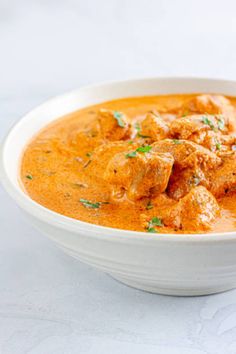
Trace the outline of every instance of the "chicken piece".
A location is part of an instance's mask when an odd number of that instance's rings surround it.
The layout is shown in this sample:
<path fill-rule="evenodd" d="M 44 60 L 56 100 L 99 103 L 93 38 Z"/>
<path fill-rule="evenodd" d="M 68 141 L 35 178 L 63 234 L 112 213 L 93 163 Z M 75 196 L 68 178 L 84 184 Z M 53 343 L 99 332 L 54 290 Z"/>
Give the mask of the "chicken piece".
<path fill-rule="evenodd" d="M 183 169 L 177 166 L 175 166 L 173 170 L 172 174 L 170 178 L 167 190 L 168 195 L 172 198 L 176 200 L 179 200 L 191 191 L 191 189 L 199 185 L 201 185 L 207 188 L 209 187 L 209 182 L 207 177 L 205 174 L 206 172 L 202 170 L 198 165 L 194 169 L 190 168 L 185 168 Z"/>
<path fill-rule="evenodd" d="M 187 140 L 169 139 L 165 139 L 158 142 L 152 143 L 152 151 L 164 153 L 170 153 L 173 157 L 176 165 L 182 168 L 198 166 L 208 169 L 214 168 L 221 163 L 221 159 L 213 153 L 207 149 L 193 142 Z"/>
<path fill-rule="evenodd" d="M 117 141 L 115 142 L 108 142 L 101 145 L 96 148 L 95 149 L 90 159 L 91 162 L 88 167 L 95 174 L 99 176 L 102 176 L 107 165 L 114 155 L 122 152 L 126 152 L 127 153 L 134 150 L 139 146 L 135 143 L 130 144 L 129 142 L 125 141 Z"/>
<path fill-rule="evenodd" d="M 232 145 L 233 147 L 236 143 L 236 135 L 232 134 L 224 135 L 220 133 L 216 133 L 211 131 L 208 131 L 202 142 L 198 142 L 197 139 L 192 140 L 200 144 L 218 155 L 222 152 L 232 151 Z"/>
<path fill-rule="evenodd" d="M 198 137 L 199 141 L 203 140 L 208 131 L 221 132 L 227 132 L 227 130 L 224 119 L 221 115 L 210 115 L 207 114 L 203 115 L 191 115 L 184 117 L 175 119 L 170 125 L 170 133 L 172 137 L 176 138 L 193 140 L 193 138 Z"/>
<path fill-rule="evenodd" d="M 228 146 L 231 151 L 233 150 L 233 146 L 235 146 L 236 144 L 236 134 L 230 134 L 228 135 L 221 135 L 219 138 L 219 142 L 223 145 L 224 145 Z"/>
<path fill-rule="evenodd" d="M 167 190 L 168 195 L 172 198 L 178 200 L 186 195 L 193 188 L 199 185 L 202 185 L 208 188 L 209 184 L 209 180 L 208 175 L 209 171 L 216 169 L 221 163 L 221 158 L 214 153 L 203 147 L 190 141 L 184 140 L 166 139 L 153 144 L 153 151 L 163 152 L 169 152 L 174 158 L 174 166 L 169 182 Z"/>
<path fill-rule="evenodd" d="M 78 147 L 87 147 L 93 150 L 100 145 L 108 141 L 115 141 L 124 140 L 128 139 L 131 133 L 131 125 L 127 116 L 120 112 L 103 109 L 99 109 L 98 113 L 94 112 L 93 115 L 88 117 L 88 120 L 86 120 L 86 124 L 73 129 L 69 135 L 69 143 L 73 149 L 78 149 Z"/>
<path fill-rule="evenodd" d="M 232 148 L 230 147 L 236 143 L 236 134 L 227 134 L 228 131 L 225 124 L 224 118 L 219 115 L 211 116 L 213 115 L 191 115 L 174 120 L 170 125 L 170 135 L 174 138 L 183 139 L 187 139 L 205 147 L 210 150 L 214 152 L 220 150 L 222 146 L 225 151 Z"/>
<path fill-rule="evenodd" d="M 116 141 L 129 138 L 131 131 L 131 126 L 126 115 L 121 112 L 108 110 L 106 109 L 100 109 L 100 110 L 97 117 L 101 134 L 104 138 L 112 141 Z"/>
<path fill-rule="evenodd" d="M 216 116 L 208 115 L 191 115 L 174 120 L 170 125 L 170 135 L 174 138 L 188 139 L 209 149 L 212 151 L 218 150 L 220 145 L 223 140 L 223 136 L 228 136 L 226 135 L 222 135 L 227 133 L 227 130 L 223 116 L 215 115 Z"/>
<path fill-rule="evenodd" d="M 220 208 L 215 198 L 204 186 L 199 186 L 194 188 L 184 197 L 169 211 L 167 211 L 167 215 L 163 218 L 164 225 L 172 227 L 175 229 L 194 232 L 195 231 L 204 231 L 209 230 L 212 224 L 220 212 Z"/>
<path fill-rule="evenodd" d="M 183 108 L 183 112 L 191 112 L 203 114 L 207 113 L 213 115 L 223 115 L 226 124 L 229 128 L 230 131 L 235 131 L 236 127 L 236 113 L 234 108 L 230 102 L 226 97 L 219 95 L 213 95 L 206 94 L 200 95 L 195 97 L 186 104 Z"/>
<path fill-rule="evenodd" d="M 171 172 L 174 160 L 170 154 L 166 154 L 151 152 L 146 153 L 136 152 L 132 158 L 132 154 L 126 155 L 130 152 L 120 153 L 113 156 L 106 167 L 104 174 L 104 179 L 112 186 L 112 199 L 120 199 L 126 195 L 128 199 L 137 200 L 143 197 L 147 197 L 151 195 L 155 196 L 163 192 L 167 186 Z"/>
<path fill-rule="evenodd" d="M 151 142 L 163 139 L 167 137 L 169 129 L 167 124 L 165 122 L 161 117 L 160 115 L 149 112 L 141 123 L 141 131 L 137 134 L 141 137 L 149 138 Z"/>
<path fill-rule="evenodd" d="M 209 183 L 209 189 L 214 196 L 219 197 L 229 192 L 236 191 L 236 152 L 229 152 L 231 153 L 226 153 L 221 155 L 222 161 L 222 163 L 220 167 L 219 167 L 215 170 L 210 171 L 208 175 Z"/>
<path fill-rule="evenodd" d="M 227 193 L 232 191 L 236 191 L 236 152 L 230 151 L 232 152 L 225 152 L 219 153 L 218 159 L 220 156 L 221 163 L 211 168 L 202 168 L 201 166 L 197 166 L 193 169 L 189 167 L 184 169 L 178 166 L 174 166 L 172 174 L 170 178 L 167 190 L 169 196 L 174 199 L 178 200 L 184 196 L 195 186 L 200 185 L 204 186 L 216 197 L 220 197 Z"/>

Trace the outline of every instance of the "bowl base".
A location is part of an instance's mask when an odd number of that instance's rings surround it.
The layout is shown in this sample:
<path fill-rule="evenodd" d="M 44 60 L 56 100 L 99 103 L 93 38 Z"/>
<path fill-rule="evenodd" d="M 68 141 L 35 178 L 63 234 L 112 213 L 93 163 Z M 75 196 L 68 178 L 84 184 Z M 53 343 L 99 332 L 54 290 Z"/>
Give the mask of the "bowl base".
<path fill-rule="evenodd" d="M 113 279 L 123 284 L 133 288 L 152 293 L 157 294 L 172 296 L 201 296 L 214 294 L 223 292 L 228 291 L 234 289 L 236 285 L 229 285 L 210 287 L 188 288 L 173 288 L 169 287 L 169 288 L 160 287 L 157 285 L 150 284 L 137 281 L 114 275 L 115 274 L 109 274 Z"/>

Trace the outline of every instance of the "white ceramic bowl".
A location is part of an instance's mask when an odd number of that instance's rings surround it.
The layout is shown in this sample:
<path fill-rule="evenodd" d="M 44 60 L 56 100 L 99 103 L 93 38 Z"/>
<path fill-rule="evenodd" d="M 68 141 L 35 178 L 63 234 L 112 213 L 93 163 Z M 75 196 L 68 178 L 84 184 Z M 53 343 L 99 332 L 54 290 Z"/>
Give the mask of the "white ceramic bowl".
<path fill-rule="evenodd" d="M 1 151 L 1 166 L 0 170 L 2 183 L 9 193 L 27 215 L 32 223 L 52 240 L 68 254 L 109 274 L 116 279 L 128 285 L 144 290 L 156 293 L 176 295 L 199 295 L 215 293 L 231 289 L 236 287 L 236 232 L 213 234 L 175 235 L 155 234 L 127 231 L 98 226 L 69 218 L 58 214 L 36 203 L 27 196 L 20 187 L 18 178 L 19 164 L 22 152 L 29 139 L 43 127 L 55 119 L 68 113 L 86 106 L 122 97 L 162 94 L 189 93 L 203 92 L 208 93 L 220 93 L 228 95 L 236 95 L 236 82 L 210 79 L 188 78 L 152 78 L 110 83 L 83 88 L 52 99 L 41 105 L 22 118 L 11 130 L 6 138 Z"/>

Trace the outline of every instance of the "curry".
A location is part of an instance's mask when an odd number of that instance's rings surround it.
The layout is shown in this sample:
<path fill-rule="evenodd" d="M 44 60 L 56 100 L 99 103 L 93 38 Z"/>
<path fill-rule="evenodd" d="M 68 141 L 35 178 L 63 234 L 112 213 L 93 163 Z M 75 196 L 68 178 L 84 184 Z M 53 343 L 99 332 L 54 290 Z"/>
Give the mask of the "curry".
<path fill-rule="evenodd" d="M 198 233 L 235 231 L 236 224 L 236 98 L 204 94 L 174 95 L 125 98 L 107 102 L 89 107 L 70 114 L 55 121 L 37 134 L 28 145 L 23 154 L 20 174 L 23 188 L 33 200 L 56 212 L 82 221 L 115 228 L 153 233 Z"/>

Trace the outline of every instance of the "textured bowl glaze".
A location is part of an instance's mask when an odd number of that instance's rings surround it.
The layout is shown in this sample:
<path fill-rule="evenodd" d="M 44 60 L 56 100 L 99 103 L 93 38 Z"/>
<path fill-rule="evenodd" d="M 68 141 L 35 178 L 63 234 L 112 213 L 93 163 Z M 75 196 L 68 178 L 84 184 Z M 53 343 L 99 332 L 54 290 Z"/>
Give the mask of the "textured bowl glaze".
<path fill-rule="evenodd" d="M 163 234 L 152 234 L 114 229 L 95 225 L 72 219 L 56 213 L 34 202 L 22 189 L 19 183 L 19 165 L 23 150 L 28 141 L 44 126 L 61 116 L 81 108 L 108 100 L 132 96 L 184 93 L 221 93 L 227 95 L 236 95 L 236 82 L 221 80 L 193 78 L 149 78 L 144 79 L 116 82 L 83 88 L 52 99 L 41 105 L 23 117 L 10 131 L 3 144 L 1 151 L 0 172 L 2 184 L 28 217 L 30 221 L 68 254 L 109 274 L 116 279 L 128 285 L 150 292 L 173 295 L 204 295 L 228 290 L 236 287 L 236 232 L 212 234 L 169 235 Z"/>

